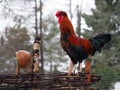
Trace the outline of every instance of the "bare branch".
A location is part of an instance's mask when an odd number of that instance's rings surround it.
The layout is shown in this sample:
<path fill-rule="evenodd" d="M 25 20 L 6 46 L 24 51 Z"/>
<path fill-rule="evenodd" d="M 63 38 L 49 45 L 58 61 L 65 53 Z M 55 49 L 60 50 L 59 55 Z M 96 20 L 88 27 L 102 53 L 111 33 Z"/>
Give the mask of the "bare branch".
<path fill-rule="evenodd" d="M 0 0 L 0 4 L 2 1 L 4 0 Z"/>

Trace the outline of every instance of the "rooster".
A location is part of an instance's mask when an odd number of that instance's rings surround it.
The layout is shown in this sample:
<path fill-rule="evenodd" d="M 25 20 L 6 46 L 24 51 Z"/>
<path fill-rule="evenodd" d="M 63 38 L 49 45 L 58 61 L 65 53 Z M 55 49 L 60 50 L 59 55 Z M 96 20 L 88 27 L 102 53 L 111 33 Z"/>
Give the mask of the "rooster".
<path fill-rule="evenodd" d="M 56 14 L 55 14 L 58 19 L 58 23 L 60 24 L 60 39 L 61 45 L 64 50 L 70 58 L 71 59 L 69 65 L 68 72 L 68 76 L 70 76 L 72 72 L 74 65 L 77 64 L 78 61 L 80 64 L 78 73 L 79 72 L 83 71 L 82 70 L 82 66 L 81 66 L 82 61 L 90 56 L 93 56 L 97 50 L 98 51 L 101 52 L 101 50 L 104 45 L 105 44 L 111 40 L 111 34 L 107 33 L 103 33 L 99 34 L 94 37 L 89 39 L 85 39 L 77 36 L 76 35 L 74 31 L 73 27 L 68 17 L 66 12 L 62 11 L 57 11 Z"/>

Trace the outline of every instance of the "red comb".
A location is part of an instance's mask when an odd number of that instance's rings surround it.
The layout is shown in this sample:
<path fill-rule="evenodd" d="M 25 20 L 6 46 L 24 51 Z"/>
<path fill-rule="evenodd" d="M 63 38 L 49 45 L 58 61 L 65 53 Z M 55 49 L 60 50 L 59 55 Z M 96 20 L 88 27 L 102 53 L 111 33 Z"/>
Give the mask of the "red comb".
<path fill-rule="evenodd" d="M 55 16 L 59 17 L 57 16 L 60 16 L 61 11 L 57 11 L 55 15 Z"/>

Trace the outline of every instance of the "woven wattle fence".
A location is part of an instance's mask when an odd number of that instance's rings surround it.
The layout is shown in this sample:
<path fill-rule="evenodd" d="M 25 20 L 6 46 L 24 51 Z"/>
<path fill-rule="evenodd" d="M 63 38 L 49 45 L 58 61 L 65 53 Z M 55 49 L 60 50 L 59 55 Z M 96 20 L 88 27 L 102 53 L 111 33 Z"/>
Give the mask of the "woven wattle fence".
<path fill-rule="evenodd" d="M 0 90 L 97 90 L 97 87 L 93 89 L 94 88 L 91 88 L 92 85 L 99 82 L 101 77 L 100 76 L 92 75 L 89 70 L 90 66 L 89 68 L 89 62 L 85 63 L 88 64 L 86 68 L 86 72 L 82 73 L 78 74 L 80 75 L 72 73 L 72 75 L 70 76 L 67 75 L 67 73 L 63 72 L 48 74 L 38 73 L 34 74 L 36 73 L 26 74 L 19 74 L 18 76 L 14 74 L 12 74 L 0 75 Z"/>
<path fill-rule="evenodd" d="M 18 89 L 23 90 L 28 90 L 32 88 L 37 88 L 41 90 L 59 90 L 74 89 L 74 90 L 78 88 L 84 90 L 86 90 L 82 88 L 88 87 L 89 87 L 94 83 L 99 82 L 100 78 L 100 76 L 97 76 L 91 75 L 91 82 L 89 83 L 88 84 L 86 74 L 88 73 L 81 73 L 79 76 L 75 74 L 72 74 L 72 75 L 68 77 L 66 73 L 59 73 L 57 74 L 22 74 L 17 76 L 13 74 L 9 75 L 0 75 L 0 90 L 4 89 L 5 90 L 20 90 Z"/>

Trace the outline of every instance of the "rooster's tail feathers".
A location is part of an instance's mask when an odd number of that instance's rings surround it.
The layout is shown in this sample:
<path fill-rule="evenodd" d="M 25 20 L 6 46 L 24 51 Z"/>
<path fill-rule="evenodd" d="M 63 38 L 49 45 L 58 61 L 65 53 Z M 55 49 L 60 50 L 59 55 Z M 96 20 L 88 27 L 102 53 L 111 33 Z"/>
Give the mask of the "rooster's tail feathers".
<path fill-rule="evenodd" d="M 101 33 L 103 34 L 99 34 L 89 40 L 91 41 L 93 47 L 93 51 L 92 55 L 95 55 L 93 54 L 97 51 L 101 52 L 101 50 L 104 45 L 105 44 L 111 40 L 111 34 L 107 33 Z"/>

